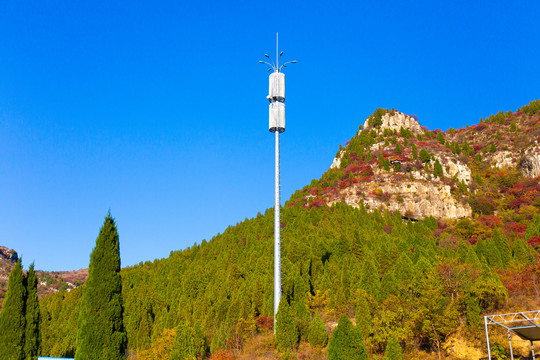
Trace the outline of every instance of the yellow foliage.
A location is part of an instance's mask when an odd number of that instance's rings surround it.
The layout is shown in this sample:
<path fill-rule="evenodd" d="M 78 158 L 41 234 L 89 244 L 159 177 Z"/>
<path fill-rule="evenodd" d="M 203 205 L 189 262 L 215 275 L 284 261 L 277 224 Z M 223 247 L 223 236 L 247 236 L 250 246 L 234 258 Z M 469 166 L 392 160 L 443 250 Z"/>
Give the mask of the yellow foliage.
<path fill-rule="evenodd" d="M 149 349 L 139 352 L 137 356 L 137 360 L 168 360 L 170 356 L 171 351 L 174 346 L 174 339 L 177 332 L 173 329 L 165 329 L 158 338 L 154 341 Z"/>

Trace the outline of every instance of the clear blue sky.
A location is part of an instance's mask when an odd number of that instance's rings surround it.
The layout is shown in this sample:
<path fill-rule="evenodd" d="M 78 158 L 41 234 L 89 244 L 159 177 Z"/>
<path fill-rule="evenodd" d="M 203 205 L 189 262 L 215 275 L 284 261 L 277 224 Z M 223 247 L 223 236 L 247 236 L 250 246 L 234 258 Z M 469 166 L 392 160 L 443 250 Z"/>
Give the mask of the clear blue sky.
<path fill-rule="evenodd" d="M 39 270 L 68 270 L 86 267 L 103 219 L 109 209 L 118 222 L 123 266 L 167 256 L 171 250 L 184 249 L 272 206 L 274 138 L 268 131 L 267 69 L 257 62 L 267 53 L 275 55 L 275 32 L 280 31 L 280 47 L 288 60 L 296 59 L 299 63 L 287 69 L 287 129 L 282 138 L 282 196 L 283 200 L 327 170 L 339 146 L 347 141 L 376 107 L 395 108 L 418 117 L 429 129 L 465 126 L 501 109 L 513 110 L 540 96 L 540 1 L 413 1 L 289 1 L 285 2 L 245 1 L 6 1 L 0 2 L 0 244 L 18 250 L 26 269 L 33 260 Z"/>

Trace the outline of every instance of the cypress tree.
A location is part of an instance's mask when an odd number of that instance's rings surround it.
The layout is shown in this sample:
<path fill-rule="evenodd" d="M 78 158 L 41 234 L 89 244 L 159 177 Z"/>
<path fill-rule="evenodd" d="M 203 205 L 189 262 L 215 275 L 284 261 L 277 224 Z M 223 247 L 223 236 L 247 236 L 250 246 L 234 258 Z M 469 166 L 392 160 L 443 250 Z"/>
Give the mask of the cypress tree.
<path fill-rule="evenodd" d="M 471 294 L 471 295 L 467 297 L 466 304 L 466 308 L 467 324 L 471 327 L 477 328 L 481 327 L 482 322 L 481 311 L 478 301 L 475 296 Z"/>
<path fill-rule="evenodd" d="M 357 331 L 347 316 L 343 315 L 340 319 L 336 328 L 330 340 L 330 344 L 328 350 L 328 360 L 367 360 L 368 358 L 367 351 L 359 333 Z"/>
<path fill-rule="evenodd" d="M 308 340 L 312 347 L 325 347 L 328 341 L 328 335 L 326 331 L 326 328 L 322 319 L 318 311 L 312 320 L 309 327 Z"/>
<path fill-rule="evenodd" d="M 497 229 L 496 228 L 493 232 L 493 240 L 496 246 L 499 251 L 502 264 L 505 266 L 512 260 L 512 252 L 507 240 L 506 236 Z"/>
<path fill-rule="evenodd" d="M 374 263 L 371 259 L 372 256 L 366 256 L 362 265 L 360 285 L 360 289 L 364 290 L 373 297 L 378 298 L 379 296 L 379 291 L 380 287 L 378 271 Z"/>
<path fill-rule="evenodd" d="M 27 276 L 27 282 L 26 280 L 27 288 L 26 313 L 25 315 L 26 319 L 25 342 L 25 355 L 27 360 L 36 360 L 38 355 L 39 345 L 39 332 L 40 312 L 38 300 L 37 287 L 38 280 L 36 272 L 34 270 L 34 265 L 33 262 L 30 266 Z"/>
<path fill-rule="evenodd" d="M 396 282 L 394 274 L 394 270 L 390 272 L 386 273 L 381 280 L 381 282 L 380 295 L 381 299 L 385 299 L 391 294 L 395 294 L 397 291 Z"/>
<path fill-rule="evenodd" d="M 357 330 L 362 337 L 362 339 L 367 339 L 371 331 L 371 324 L 372 318 L 370 309 L 364 295 L 359 298 L 358 304 L 355 311 L 355 318 Z"/>
<path fill-rule="evenodd" d="M 10 273 L 8 281 L 7 291 L 0 316 L 0 359 L 5 360 L 24 360 L 25 316 L 25 303 L 27 294 L 25 284 L 26 280 L 23 273 L 22 268 L 21 259 L 19 259 Z"/>
<path fill-rule="evenodd" d="M 293 307 L 294 315 L 297 321 L 299 331 L 302 339 L 304 340 L 307 338 L 310 321 L 310 317 L 308 311 L 306 307 L 306 303 L 307 285 L 301 275 L 297 272 L 294 282 L 294 298 Z"/>
<path fill-rule="evenodd" d="M 199 356 L 203 355 L 205 350 L 204 341 L 204 337 L 197 333 L 196 329 L 192 327 L 187 323 L 183 323 L 178 326 L 175 337 L 174 346 L 170 354 L 170 360 L 196 360 Z"/>
<path fill-rule="evenodd" d="M 477 255 L 472 246 L 469 246 L 467 251 L 467 255 L 465 261 L 467 264 L 476 265 L 480 265 L 480 261 Z"/>
<path fill-rule="evenodd" d="M 285 296 L 282 296 L 279 304 L 278 311 L 276 315 L 276 344 L 279 351 L 284 351 L 292 349 L 299 341 L 299 332 L 296 321 L 293 316 L 291 309 L 287 301 Z"/>
<path fill-rule="evenodd" d="M 395 334 L 395 332 L 390 338 L 387 343 L 387 344 L 385 352 L 385 356 L 382 360 L 402 360 L 402 349 L 399 343 Z"/>
<path fill-rule="evenodd" d="M 88 277 L 83 289 L 77 335 L 77 347 L 75 359 L 80 360 L 119 360 L 124 359 L 127 338 L 123 322 L 123 311 L 122 288 L 120 273 L 119 237 L 115 223 L 109 212 L 106 217 L 96 241 L 96 245 L 91 254 Z"/>

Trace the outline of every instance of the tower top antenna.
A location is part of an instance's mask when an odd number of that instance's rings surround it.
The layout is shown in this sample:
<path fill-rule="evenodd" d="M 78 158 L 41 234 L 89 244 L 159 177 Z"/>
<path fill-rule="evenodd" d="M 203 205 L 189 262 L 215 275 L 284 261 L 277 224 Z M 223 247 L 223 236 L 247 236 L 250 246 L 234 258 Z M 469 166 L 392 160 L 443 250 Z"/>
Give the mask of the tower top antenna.
<path fill-rule="evenodd" d="M 267 54 L 265 54 L 265 57 L 269 60 L 267 61 L 259 61 L 259 63 L 265 64 L 269 66 L 269 67 L 268 71 L 281 72 L 282 68 L 287 67 L 288 64 L 294 63 L 298 62 L 295 60 L 286 62 L 281 65 L 280 64 L 280 59 L 283 55 L 284 53 L 283 51 L 279 52 L 279 36 L 277 31 L 276 33 L 276 58 L 275 56 L 276 61 L 274 63 L 274 60 Z"/>

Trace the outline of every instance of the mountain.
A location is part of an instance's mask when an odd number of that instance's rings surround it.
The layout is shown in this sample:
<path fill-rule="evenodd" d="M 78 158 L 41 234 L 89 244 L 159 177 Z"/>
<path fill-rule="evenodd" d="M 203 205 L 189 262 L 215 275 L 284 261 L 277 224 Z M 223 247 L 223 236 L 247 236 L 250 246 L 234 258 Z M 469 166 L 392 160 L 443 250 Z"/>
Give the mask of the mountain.
<path fill-rule="evenodd" d="M 438 130 L 430 131 L 420 125 L 416 116 L 407 115 L 395 110 L 377 109 L 374 114 L 367 118 L 356 134 L 338 152 L 330 168 L 319 181 L 315 181 L 301 192 L 292 197 L 294 201 L 300 200 L 309 206 L 318 206 L 323 203 L 330 205 L 340 202 L 357 207 L 362 204 L 368 209 L 398 211 L 408 218 L 421 219 L 430 216 L 440 219 L 457 219 L 471 216 L 475 213 L 493 213 L 479 208 L 478 197 L 485 194 L 484 179 L 492 177 L 492 172 L 503 171 L 517 180 L 516 171 L 523 177 L 536 178 L 540 173 L 540 149 L 538 143 L 540 132 L 539 101 L 535 101 L 515 112 L 499 113 L 491 116 L 476 125 L 456 130 L 451 128 L 444 132 Z M 497 189 L 497 198 L 500 205 L 515 195 L 503 189 Z"/>
<path fill-rule="evenodd" d="M 69 271 L 55 271 L 51 272 L 39 270 L 35 271 L 38 277 L 38 294 L 39 298 L 53 294 L 59 291 L 68 291 L 68 292 L 84 283 L 88 274 L 88 269 L 79 269 L 81 270 Z M 2 303 L 6 293 L 9 274 L 14 266 L 15 263 L 18 259 L 18 255 L 16 251 L 0 245 L 0 311 L 2 307 Z"/>
<path fill-rule="evenodd" d="M 272 334 L 273 318 L 273 209 L 229 227 L 221 234 L 181 251 L 172 251 L 169 257 L 139 264 L 122 270 L 125 327 L 127 331 L 129 353 L 139 359 L 169 359 L 169 354 L 198 349 L 200 357 L 215 359 L 268 359 L 291 356 L 301 359 L 327 359 L 327 349 L 307 343 L 311 322 L 320 314 L 330 337 L 341 315 L 346 315 L 354 321 L 371 358 L 381 358 L 389 341 L 396 338 L 408 358 L 470 359 L 484 357 L 483 315 L 539 308 L 540 290 L 537 279 L 540 272 L 540 260 L 537 249 L 540 244 L 540 191 L 537 138 L 540 133 L 540 103 L 535 101 L 514 112 L 500 112 L 463 129 L 430 130 L 420 125 L 417 118 L 392 110 L 379 109 L 364 122 L 348 143 L 340 147 L 331 167 L 323 175 L 292 195 L 282 210 L 282 288 L 286 306 L 290 307 L 300 338 L 290 353 L 278 351 Z M 40 300 L 42 342 L 41 355 L 61 357 L 74 353 L 76 327 L 81 291 L 79 287 L 69 293 L 62 291 Z M 491 333 L 491 339 L 503 348 L 509 346 L 505 333 Z"/>

